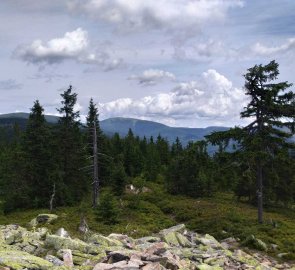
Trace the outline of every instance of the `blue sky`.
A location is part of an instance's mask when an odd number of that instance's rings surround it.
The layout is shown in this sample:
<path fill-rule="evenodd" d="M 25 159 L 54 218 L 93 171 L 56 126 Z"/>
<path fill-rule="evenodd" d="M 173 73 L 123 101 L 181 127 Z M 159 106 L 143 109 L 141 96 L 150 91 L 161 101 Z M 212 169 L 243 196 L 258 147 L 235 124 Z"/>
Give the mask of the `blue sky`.
<path fill-rule="evenodd" d="M 295 1 L 291 0 L 142 0 L 56 0 L 47 1 L 27 0 L 2 0 L 0 4 L 0 97 L 0 113 L 19 111 L 29 111 L 35 99 L 39 99 L 47 114 L 57 114 L 56 108 L 60 106 L 60 94 L 71 83 L 78 94 L 78 108 L 83 118 L 87 112 L 89 99 L 93 97 L 99 107 L 100 119 L 118 116 L 152 120 L 175 126 L 203 127 L 213 125 L 222 125 L 231 126 L 245 123 L 239 118 L 239 113 L 247 102 L 243 88 L 243 75 L 247 69 L 256 64 L 265 64 L 274 59 L 280 64 L 280 80 L 294 81 L 293 71 L 295 67 Z"/>

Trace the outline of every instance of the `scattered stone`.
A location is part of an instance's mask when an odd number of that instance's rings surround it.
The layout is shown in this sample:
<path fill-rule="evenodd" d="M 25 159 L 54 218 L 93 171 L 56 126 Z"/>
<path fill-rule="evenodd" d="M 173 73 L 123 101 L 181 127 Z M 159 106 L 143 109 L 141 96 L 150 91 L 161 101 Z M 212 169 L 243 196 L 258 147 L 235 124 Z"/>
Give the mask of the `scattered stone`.
<path fill-rule="evenodd" d="M 142 270 L 159 270 L 166 269 L 159 263 L 149 263 L 143 267 L 142 266 Z"/>
<path fill-rule="evenodd" d="M 73 262 L 72 251 L 70 249 L 67 249 L 63 250 L 63 258 L 64 266 L 68 267 L 72 267 L 74 266 Z"/>
<path fill-rule="evenodd" d="M 133 185 L 131 183 L 130 185 L 126 185 L 125 188 L 125 192 L 131 194 L 139 194 L 140 192 L 140 190 Z"/>
<path fill-rule="evenodd" d="M 113 265 L 104 263 L 99 263 L 92 269 L 95 270 L 105 270 L 112 269 L 113 267 Z"/>
<path fill-rule="evenodd" d="M 159 232 L 160 235 L 165 235 L 171 232 L 176 232 L 183 233 L 186 229 L 186 228 L 184 224 L 180 224 L 178 225 L 177 225 L 167 229 L 165 229 Z"/>
<path fill-rule="evenodd" d="M 45 242 L 45 247 L 56 249 L 54 250 L 67 249 L 76 250 L 86 254 L 88 253 L 96 255 L 102 253 L 103 251 L 100 247 L 90 244 L 87 243 L 79 239 L 74 239 L 61 237 L 56 235 L 47 235 Z"/>
<path fill-rule="evenodd" d="M 21 242 L 23 239 L 23 235 L 26 231 L 26 229 L 17 225 L 7 225 L 5 226 L 0 226 L 0 243 L 3 242 L 7 244 L 8 245 L 10 245 Z"/>
<path fill-rule="evenodd" d="M 62 237 L 69 238 L 70 238 L 70 236 L 68 232 L 63 228 L 59 228 L 56 232 L 55 235 Z"/>
<path fill-rule="evenodd" d="M 278 245 L 274 244 L 270 244 L 270 247 L 272 251 L 277 251 L 279 247 Z"/>
<path fill-rule="evenodd" d="M 97 233 L 89 235 L 87 241 L 70 238 L 65 229 L 61 228 L 54 234 L 49 234 L 46 228 L 35 228 L 31 231 L 16 225 L 0 226 L 0 270 L 20 270 L 24 269 L 59 270 L 75 269 L 92 270 L 135 270 L 139 269 L 148 270 L 222 270 L 244 270 L 251 269 L 260 270 L 295 269 L 293 264 L 279 263 L 274 259 L 260 252 L 249 254 L 239 248 L 239 242 L 234 238 L 227 238 L 220 243 L 211 235 L 203 235 L 187 231 L 186 227 L 182 224 L 163 230 L 155 236 L 146 237 L 135 239 L 123 234 L 112 234 L 107 237 Z M 257 248 L 258 244 L 263 246 L 263 242 L 251 235 L 247 240 L 249 245 Z M 283 258 L 289 253 L 280 253 L 278 257 Z M 278 248 L 270 245 L 270 248 Z"/>
<path fill-rule="evenodd" d="M 97 245 L 109 247 L 110 246 L 123 246 L 123 243 L 120 241 L 119 240 L 106 237 L 100 234 L 92 234 L 88 240 L 89 243 L 97 244 Z"/>
<path fill-rule="evenodd" d="M 46 255 L 45 260 L 49 261 L 50 262 L 55 266 L 62 266 L 64 265 L 63 261 L 62 261 L 58 258 L 52 255 Z"/>
<path fill-rule="evenodd" d="M 285 257 L 290 253 L 280 253 L 276 256 L 279 258 L 283 258 Z"/>
<path fill-rule="evenodd" d="M 242 245 L 254 248 L 258 250 L 265 251 L 269 250 L 268 249 L 266 244 L 261 240 L 257 238 L 253 235 L 251 235 L 247 237 L 242 243 Z"/>

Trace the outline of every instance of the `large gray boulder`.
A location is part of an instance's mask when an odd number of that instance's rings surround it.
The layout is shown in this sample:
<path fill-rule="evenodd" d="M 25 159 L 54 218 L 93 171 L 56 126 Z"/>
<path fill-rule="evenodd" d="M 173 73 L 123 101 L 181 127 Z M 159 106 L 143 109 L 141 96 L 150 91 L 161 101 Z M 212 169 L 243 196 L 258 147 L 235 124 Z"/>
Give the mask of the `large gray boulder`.
<path fill-rule="evenodd" d="M 33 269 L 37 269 L 46 270 L 53 266 L 54 265 L 50 262 L 41 258 L 37 257 L 25 252 L 21 251 L 0 251 L 0 266 L 7 267 L 14 270 Z"/>
<path fill-rule="evenodd" d="M 30 227 L 35 227 L 42 224 L 50 224 L 54 222 L 58 217 L 58 216 L 54 214 L 50 214 L 45 213 L 41 214 L 40 214 L 35 218 L 30 221 L 29 224 Z"/>

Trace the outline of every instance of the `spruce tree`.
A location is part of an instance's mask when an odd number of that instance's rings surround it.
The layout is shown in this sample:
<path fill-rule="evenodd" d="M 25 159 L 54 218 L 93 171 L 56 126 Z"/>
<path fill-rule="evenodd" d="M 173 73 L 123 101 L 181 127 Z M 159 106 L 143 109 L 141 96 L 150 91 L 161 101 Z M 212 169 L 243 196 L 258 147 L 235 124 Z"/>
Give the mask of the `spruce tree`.
<path fill-rule="evenodd" d="M 256 187 L 258 210 L 258 222 L 263 223 L 263 190 L 267 184 L 272 185 L 267 176 L 267 166 L 273 162 L 278 154 L 282 152 L 282 150 L 294 147 L 294 144 L 288 141 L 294 131 L 295 107 L 295 94 L 291 91 L 285 91 L 293 85 L 285 81 L 286 82 L 275 82 L 279 74 L 279 66 L 275 61 L 271 61 L 268 65 L 256 65 L 248 70 L 248 72 L 244 75 L 245 79 L 245 91 L 251 100 L 241 113 L 241 118 L 248 118 L 253 121 L 247 126 L 243 128 L 237 127 L 228 131 L 224 132 L 213 133 L 207 137 L 211 143 L 217 144 L 223 141 L 227 147 L 230 139 L 234 139 L 239 142 L 238 152 L 242 154 L 244 161 L 246 158 L 249 171 L 255 171 L 256 177 Z"/>
<path fill-rule="evenodd" d="M 247 118 L 254 119 L 244 130 L 246 134 L 243 139 L 242 145 L 246 149 L 252 152 L 256 162 L 257 184 L 258 216 L 259 223 L 263 223 L 263 187 L 265 166 L 268 159 L 272 159 L 283 148 L 293 146 L 286 140 L 292 136 L 290 130 L 293 126 L 293 120 L 295 117 L 295 106 L 294 108 L 295 95 L 292 91 L 284 92 L 293 85 L 285 81 L 285 82 L 274 83 L 279 74 L 279 66 L 275 61 L 271 61 L 268 65 L 256 65 L 248 70 L 244 77 L 246 81 L 245 84 L 246 95 L 250 96 L 250 101 L 246 107 L 241 113 L 241 118 Z"/>
<path fill-rule="evenodd" d="M 77 100 L 77 94 L 72 92 L 72 86 L 71 86 L 61 94 L 62 99 L 61 103 L 62 107 L 56 110 L 62 115 L 59 120 L 57 128 L 58 146 L 58 151 L 60 166 L 62 174 L 60 180 L 57 184 L 57 196 L 60 204 L 72 204 L 81 199 L 83 195 L 88 189 L 90 183 L 86 181 L 84 173 L 82 169 L 86 164 L 86 150 L 83 144 L 82 135 L 80 130 L 81 126 L 79 119 L 79 111 L 75 111 L 75 107 Z"/>
<path fill-rule="evenodd" d="M 38 100 L 36 100 L 31 110 L 29 117 L 22 144 L 24 153 L 25 163 L 25 169 L 24 176 L 28 185 L 33 206 L 38 207 L 44 207 L 48 205 L 52 184 L 51 179 L 53 167 L 52 162 L 51 141 L 52 139 L 51 134 L 43 113 L 44 109 L 40 104 Z"/>

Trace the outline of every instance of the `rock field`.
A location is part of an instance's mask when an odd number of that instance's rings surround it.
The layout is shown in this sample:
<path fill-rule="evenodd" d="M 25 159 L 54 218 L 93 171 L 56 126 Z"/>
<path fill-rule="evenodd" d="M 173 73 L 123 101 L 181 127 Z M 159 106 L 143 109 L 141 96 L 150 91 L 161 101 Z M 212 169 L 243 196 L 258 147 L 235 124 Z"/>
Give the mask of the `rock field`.
<path fill-rule="evenodd" d="M 279 262 L 259 252 L 248 254 L 239 247 L 239 243 L 232 237 L 219 242 L 214 237 L 207 234 L 201 235 L 187 230 L 184 223 L 161 231 L 151 236 L 135 239 L 126 235 L 113 233 L 106 237 L 100 234 L 92 232 L 85 235 L 84 240 L 71 238 L 68 232 L 62 228 L 55 233 L 50 233 L 46 225 L 59 217 L 49 214 L 41 214 L 29 223 L 31 230 L 15 225 L 0 225 L 0 270 L 40 269 L 44 270 L 67 269 L 104 270 L 108 269 L 117 270 L 121 269 L 128 270 L 141 269 L 145 270 L 178 269 L 218 270 L 225 269 L 231 270 L 242 269 L 268 270 L 273 269 L 295 269 L 293 265 Z M 250 235 L 249 241 L 254 241 L 257 247 L 264 251 L 268 248 L 262 241 Z"/>

